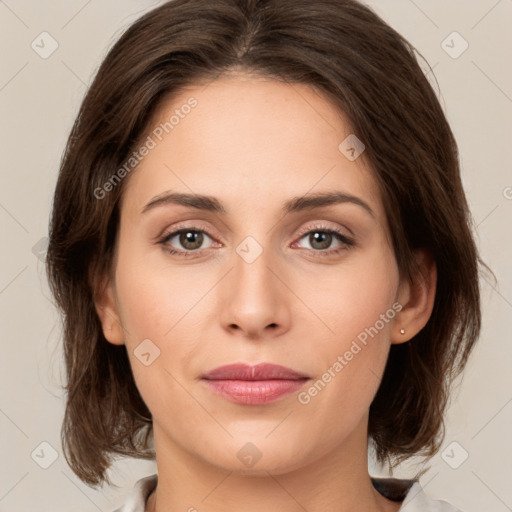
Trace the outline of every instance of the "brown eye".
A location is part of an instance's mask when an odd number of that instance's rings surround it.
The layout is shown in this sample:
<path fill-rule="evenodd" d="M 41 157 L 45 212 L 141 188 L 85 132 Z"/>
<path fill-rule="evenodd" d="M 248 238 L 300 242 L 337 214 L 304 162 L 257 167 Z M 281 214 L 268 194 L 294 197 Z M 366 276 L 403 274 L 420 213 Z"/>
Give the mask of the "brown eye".
<path fill-rule="evenodd" d="M 321 228 L 319 227 L 303 233 L 300 240 L 306 239 L 310 247 L 304 247 L 324 255 L 334 254 L 344 250 L 354 245 L 355 245 L 354 241 L 339 231 L 327 228 Z M 331 247 L 335 241 L 339 242 L 333 247 Z"/>
<path fill-rule="evenodd" d="M 204 237 L 202 233 L 194 231 L 186 230 L 188 231 L 182 231 L 179 235 L 179 242 L 184 249 L 191 250 L 195 250 L 200 248 L 203 242 Z"/>
<path fill-rule="evenodd" d="M 333 240 L 333 234 L 326 232 L 316 231 L 309 234 L 309 242 L 311 246 L 315 249 L 324 250 L 329 248 Z"/>
<path fill-rule="evenodd" d="M 172 253 L 181 253 L 185 254 L 190 252 L 197 251 L 204 248 L 203 245 L 208 238 L 211 242 L 211 237 L 202 230 L 199 229 L 185 228 L 170 233 L 163 238 L 160 243 L 165 246 L 168 251 Z"/>

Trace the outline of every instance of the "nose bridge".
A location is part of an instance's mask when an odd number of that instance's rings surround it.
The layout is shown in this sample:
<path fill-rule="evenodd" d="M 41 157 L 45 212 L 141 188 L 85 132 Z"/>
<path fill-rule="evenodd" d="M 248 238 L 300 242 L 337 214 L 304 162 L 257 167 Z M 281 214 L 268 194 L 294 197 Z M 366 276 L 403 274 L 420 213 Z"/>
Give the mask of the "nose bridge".
<path fill-rule="evenodd" d="M 239 243 L 235 248 L 233 256 L 233 269 L 230 273 L 230 282 L 222 313 L 222 321 L 225 327 L 231 328 L 236 327 L 253 336 L 261 336 L 266 326 L 279 327 L 281 331 L 288 321 L 287 307 L 281 284 L 274 274 L 274 268 L 279 256 L 272 251 L 272 244 L 268 237 L 261 243 L 253 236 L 248 236 Z"/>
<path fill-rule="evenodd" d="M 234 275 L 235 285 L 241 292 L 246 291 L 251 295 L 264 293 L 270 295 L 267 300 L 275 293 L 272 282 L 273 274 L 270 270 L 273 261 L 277 256 L 272 254 L 271 243 L 268 239 L 262 240 L 262 236 L 257 237 L 261 240 L 261 244 L 256 237 L 250 235 L 243 239 L 235 249 L 234 264 Z"/>
<path fill-rule="evenodd" d="M 246 202 L 244 205 L 237 222 L 236 229 L 239 235 L 243 236 L 234 247 L 234 257 L 233 261 L 235 266 L 234 273 L 238 278 L 253 284 L 258 284 L 258 280 L 267 280 L 269 271 L 268 267 L 273 265 L 272 260 L 275 260 L 278 255 L 272 252 L 274 244 L 272 240 L 272 233 L 268 228 L 271 224 L 273 220 L 272 215 L 262 207 L 261 202 L 257 203 L 252 203 Z"/>

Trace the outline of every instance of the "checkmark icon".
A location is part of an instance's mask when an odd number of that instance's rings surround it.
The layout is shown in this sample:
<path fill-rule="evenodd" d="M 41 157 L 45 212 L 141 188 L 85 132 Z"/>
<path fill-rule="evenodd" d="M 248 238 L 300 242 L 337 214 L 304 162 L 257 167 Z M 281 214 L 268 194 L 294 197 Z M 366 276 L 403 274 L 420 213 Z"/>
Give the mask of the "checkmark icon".
<path fill-rule="evenodd" d="M 441 456 L 445 463 L 453 469 L 457 469 L 469 458 L 469 454 L 461 444 L 456 441 L 453 441 L 442 451 Z"/>
<path fill-rule="evenodd" d="M 457 59 L 468 49 L 469 45 L 468 41 L 458 32 L 454 31 L 447 36 L 441 43 L 441 48 L 453 59 Z"/>
<path fill-rule="evenodd" d="M 350 134 L 339 144 L 338 149 L 349 161 L 355 161 L 365 150 L 365 146 L 363 142 L 354 134 Z"/>
<path fill-rule="evenodd" d="M 260 245 L 254 237 L 248 236 L 237 246 L 236 251 L 239 256 L 247 263 L 251 264 L 262 254 L 263 250 L 262 246 Z"/>
<path fill-rule="evenodd" d="M 58 49 L 59 45 L 58 43 L 52 35 L 45 31 L 43 31 L 32 41 L 31 46 L 34 52 L 38 54 L 42 59 L 47 59 Z"/>
<path fill-rule="evenodd" d="M 35 463 L 43 469 L 49 468 L 57 459 L 59 455 L 57 451 L 47 442 L 43 441 L 32 451 L 31 456 Z"/>
<path fill-rule="evenodd" d="M 252 467 L 261 459 L 262 455 L 261 451 L 252 443 L 248 442 L 238 451 L 237 456 L 240 461 L 247 467 Z"/>
<path fill-rule="evenodd" d="M 158 346 L 149 339 L 145 339 L 134 349 L 134 354 L 141 363 L 145 366 L 150 366 L 160 355 L 160 350 Z"/>

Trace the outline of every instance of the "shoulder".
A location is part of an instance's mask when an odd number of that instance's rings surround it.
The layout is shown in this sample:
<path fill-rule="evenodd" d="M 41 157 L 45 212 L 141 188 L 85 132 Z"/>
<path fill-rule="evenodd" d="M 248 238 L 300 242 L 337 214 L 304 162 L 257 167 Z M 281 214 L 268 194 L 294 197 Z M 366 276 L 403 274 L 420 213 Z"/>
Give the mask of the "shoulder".
<path fill-rule="evenodd" d="M 395 501 L 400 501 L 402 504 L 398 512 L 464 512 L 444 500 L 436 500 L 432 499 L 426 494 L 421 485 L 417 480 L 410 480 L 393 478 L 371 477 L 372 482 L 376 490 L 389 499 Z"/>
<path fill-rule="evenodd" d="M 147 499 L 151 493 L 155 488 L 157 484 L 157 473 L 138 480 L 134 485 L 127 497 L 125 503 L 119 508 L 118 508 L 112 512 L 144 512 Z"/>

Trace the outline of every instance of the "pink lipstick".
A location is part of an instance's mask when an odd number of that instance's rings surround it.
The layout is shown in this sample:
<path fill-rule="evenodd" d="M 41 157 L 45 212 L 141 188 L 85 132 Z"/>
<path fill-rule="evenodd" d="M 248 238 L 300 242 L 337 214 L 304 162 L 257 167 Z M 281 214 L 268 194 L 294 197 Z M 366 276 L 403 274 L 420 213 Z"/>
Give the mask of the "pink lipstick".
<path fill-rule="evenodd" d="M 249 405 L 259 405 L 268 403 L 276 400 L 299 389 L 309 380 L 308 376 L 283 366 L 267 363 L 263 363 L 253 366 L 241 363 L 237 363 L 219 367 L 203 375 L 202 380 L 211 391 L 234 402 Z"/>

